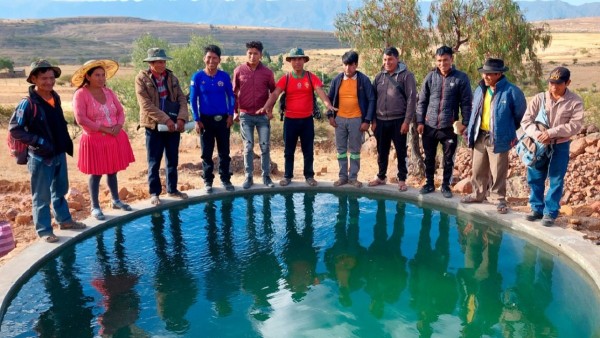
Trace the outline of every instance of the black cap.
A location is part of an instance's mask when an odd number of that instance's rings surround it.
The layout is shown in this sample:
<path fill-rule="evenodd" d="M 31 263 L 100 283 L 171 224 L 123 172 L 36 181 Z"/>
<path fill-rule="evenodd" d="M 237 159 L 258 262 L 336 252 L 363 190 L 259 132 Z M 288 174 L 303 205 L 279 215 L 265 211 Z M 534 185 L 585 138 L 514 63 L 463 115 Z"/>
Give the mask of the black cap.
<path fill-rule="evenodd" d="M 557 67 L 551 71 L 549 76 L 547 81 L 551 83 L 555 83 L 559 84 L 564 83 L 570 80 L 570 70 L 565 67 Z"/>

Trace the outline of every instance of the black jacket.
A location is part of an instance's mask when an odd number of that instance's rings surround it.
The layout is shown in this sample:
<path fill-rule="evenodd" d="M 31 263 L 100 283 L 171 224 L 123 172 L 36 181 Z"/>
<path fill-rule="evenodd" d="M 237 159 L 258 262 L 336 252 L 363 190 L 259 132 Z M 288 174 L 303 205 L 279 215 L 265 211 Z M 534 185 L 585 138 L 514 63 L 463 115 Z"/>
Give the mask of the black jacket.
<path fill-rule="evenodd" d="M 73 144 L 67 128 L 67 121 L 65 120 L 59 95 L 53 91 L 52 94 L 54 98 L 55 106 L 53 107 L 37 94 L 34 90 L 34 86 L 30 86 L 29 91 L 29 98 L 24 98 L 19 104 L 11 117 L 9 124 L 9 131 L 14 139 L 18 140 L 29 145 L 29 152 L 44 158 L 49 158 L 65 152 L 72 156 L 73 154 Z"/>
<path fill-rule="evenodd" d="M 472 95 L 470 83 L 468 76 L 464 73 L 456 70 L 453 65 L 450 73 L 444 78 L 437 67 L 428 74 L 424 80 L 419 96 L 416 113 L 418 124 L 423 124 L 436 129 L 440 129 L 452 126 L 455 121 L 459 120 L 459 107 L 462 115 L 462 124 L 468 126 L 472 104 Z"/>
<path fill-rule="evenodd" d="M 370 123 L 374 119 L 376 100 L 374 89 L 368 77 L 362 73 L 357 71 L 357 93 L 358 101 L 362 116 L 362 122 Z M 337 108 L 339 107 L 339 90 L 345 74 L 342 72 L 333 79 L 331 83 L 331 87 L 328 94 L 330 100 L 333 106 Z M 332 112 L 328 112 L 327 117 L 334 116 L 336 115 Z"/>

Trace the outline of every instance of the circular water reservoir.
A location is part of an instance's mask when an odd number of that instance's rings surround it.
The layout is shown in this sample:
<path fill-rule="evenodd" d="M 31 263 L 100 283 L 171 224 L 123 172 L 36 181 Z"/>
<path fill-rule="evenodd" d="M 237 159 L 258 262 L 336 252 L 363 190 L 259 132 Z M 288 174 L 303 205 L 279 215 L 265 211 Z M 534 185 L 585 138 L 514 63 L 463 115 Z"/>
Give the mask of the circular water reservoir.
<path fill-rule="evenodd" d="M 46 262 L 21 288 L 8 307 L 0 327 L 0 337 L 14 337 L 276 337 L 590 337 L 600 333 L 600 304 L 597 290 L 569 262 L 493 224 L 464 220 L 453 215 L 403 202 L 349 194 L 289 192 L 212 200 L 155 212 L 105 230 L 63 250 L 59 256 Z"/>

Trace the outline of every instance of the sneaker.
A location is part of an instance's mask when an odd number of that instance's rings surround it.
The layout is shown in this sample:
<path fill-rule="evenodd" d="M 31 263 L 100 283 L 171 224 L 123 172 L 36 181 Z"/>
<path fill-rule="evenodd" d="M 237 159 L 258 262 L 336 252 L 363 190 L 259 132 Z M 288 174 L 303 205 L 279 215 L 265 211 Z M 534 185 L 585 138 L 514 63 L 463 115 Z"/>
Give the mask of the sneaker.
<path fill-rule="evenodd" d="M 313 187 L 318 185 L 317 181 L 314 178 L 310 177 L 312 178 L 307 178 L 306 180 L 306 184 Z"/>
<path fill-rule="evenodd" d="M 185 200 L 183 199 L 188 199 L 188 195 L 187 194 L 177 190 L 177 191 L 170 193 L 168 193 L 168 196 L 171 197 L 180 199 Z"/>
<path fill-rule="evenodd" d="M 535 211 L 532 211 L 530 214 L 525 216 L 525 219 L 528 221 L 533 222 L 539 220 L 540 220 L 543 218 L 543 214 L 539 213 Z"/>
<path fill-rule="evenodd" d="M 447 198 L 452 198 L 453 196 L 452 192 L 450 188 L 451 187 L 446 186 L 442 186 L 441 188 L 441 192 L 444 197 Z"/>
<path fill-rule="evenodd" d="M 212 193 L 213 189 L 212 184 L 212 182 L 205 182 L 205 192 L 208 193 Z"/>
<path fill-rule="evenodd" d="M 120 200 L 113 200 L 112 203 L 112 208 L 115 209 L 120 209 L 126 211 L 131 211 L 132 209 L 129 205 L 125 203 Z"/>
<path fill-rule="evenodd" d="M 435 191 L 435 186 L 432 184 L 426 184 L 420 189 L 419 193 L 422 194 L 427 194 L 431 193 Z"/>
<path fill-rule="evenodd" d="M 263 179 L 263 184 L 268 187 L 271 188 L 273 188 L 275 185 L 273 181 L 271 180 L 270 176 L 264 176 Z"/>
<path fill-rule="evenodd" d="M 100 220 L 105 220 L 105 216 L 101 210 L 100 208 L 92 208 L 91 210 L 91 214 L 95 219 Z"/>
<path fill-rule="evenodd" d="M 221 183 L 223 184 L 223 186 L 226 190 L 227 191 L 231 192 L 235 190 L 235 188 L 230 181 L 225 181 Z"/>
<path fill-rule="evenodd" d="M 363 185 L 363 183 L 355 179 L 353 181 L 352 179 L 348 181 L 348 185 L 349 184 L 357 188 L 361 188 Z"/>
<path fill-rule="evenodd" d="M 279 182 L 280 186 L 288 186 L 291 182 L 291 178 L 285 178 L 283 179 Z"/>
<path fill-rule="evenodd" d="M 341 178 L 337 180 L 333 183 L 334 188 L 335 187 L 336 187 L 344 185 L 348 183 L 348 180 L 346 179 Z"/>
<path fill-rule="evenodd" d="M 243 189 L 249 189 L 253 184 L 253 178 L 251 176 L 247 176 L 245 180 L 242 185 Z"/>
<path fill-rule="evenodd" d="M 547 227 L 551 227 L 554 225 L 555 219 L 556 218 L 553 218 L 549 215 L 543 215 L 541 222 L 543 226 Z"/>

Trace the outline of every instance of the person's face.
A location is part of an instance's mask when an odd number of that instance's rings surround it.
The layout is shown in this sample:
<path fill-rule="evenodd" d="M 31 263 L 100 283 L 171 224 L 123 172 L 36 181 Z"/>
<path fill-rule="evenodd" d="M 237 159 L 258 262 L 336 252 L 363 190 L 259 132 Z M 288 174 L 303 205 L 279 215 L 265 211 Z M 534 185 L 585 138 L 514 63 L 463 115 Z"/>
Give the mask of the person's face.
<path fill-rule="evenodd" d="M 208 71 L 212 72 L 216 71 L 220 62 L 220 58 L 216 53 L 212 52 L 208 51 L 210 52 L 207 52 L 204 58 L 204 63 L 205 61 L 206 68 Z"/>
<path fill-rule="evenodd" d="M 89 86 L 95 88 L 100 88 L 105 86 L 106 81 L 105 70 L 102 68 L 97 68 L 89 75 L 86 74 L 86 78 L 89 83 Z"/>
<path fill-rule="evenodd" d="M 158 61 L 153 61 L 149 62 L 149 65 L 151 69 L 153 72 L 161 74 L 162 73 L 166 70 L 166 61 L 164 60 L 156 60 Z"/>
<path fill-rule="evenodd" d="M 48 92 L 52 91 L 56 81 L 54 71 L 51 69 L 47 69 L 49 70 L 39 72 L 36 76 L 32 76 L 31 80 L 39 91 Z"/>
<path fill-rule="evenodd" d="M 357 63 L 352 63 L 350 64 L 345 64 L 343 65 L 344 73 L 347 77 L 351 78 L 352 77 L 356 74 L 357 66 L 358 66 Z"/>
<path fill-rule="evenodd" d="M 502 73 L 484 73 L 483 72 L 482 77 L 486 86 L 495 86 L 495 85 L 498 81 L 502 75 Z"/>
<path fill-rule="evenodd" d="M 295 72 L 301 72 L 303 69 L 305 63 L 305 59 L 303 58 L 292 58 L 290 61 L 292 67 Z"/>
<path fill-rule="evenodd" d="M 453 57 L 447 54 L 443 54 L 445 55 L 436 55 L 435 59 L 436 65 L 436 66 L 442 74 L 443 75 L 445 75 L 449 73 L 452 66 L 453 61 Z"/>
<path fill-rule="evenodd" d="M 554 83 L 548 82 L 548 87 L 550 92 L 553 97 L 560 97 L 564 95 L 569 84 L 570 84 L 571 80 L 566 81 L 568 82 L 558 83 Z"/>
<path fill-rule="evenodd" d="M 248 59 L 248 63 L 252 66 L 254 66 L 258 65 L 262 57 L 262 53 L 256 48 L 251 48 L 249 49 L 248 49 L 246 54 Z"/>
<path fill-rule="evenodd" d="M 384 70 L 388 72 L 392 72 L 396 70 L 399 62 L 399 60 L 396 56 L 390 55 L 386 55 L 384 54 L 383 58 L 383 62 Z"/>

